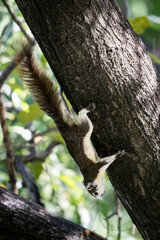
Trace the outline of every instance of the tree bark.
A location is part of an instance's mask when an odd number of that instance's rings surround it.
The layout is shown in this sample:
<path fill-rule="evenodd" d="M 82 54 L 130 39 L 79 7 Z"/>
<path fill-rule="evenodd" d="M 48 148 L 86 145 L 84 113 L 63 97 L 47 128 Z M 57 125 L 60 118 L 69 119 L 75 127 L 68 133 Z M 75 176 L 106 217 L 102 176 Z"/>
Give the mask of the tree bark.
<path fill-rule="evenodd" d="M 100 156 L 103 157 L 114 153 L 121 149 L 125 149 L 126 152 L 124 156 L 109 167 L 109 177 L 119 197 L 144 239 L 149 240 L 156 240 L 160 239 L 160 180 L 159 149 L 160 133 L 159 129 L 160 99 L 160 94 L 156 71 L 141 39 L 136 35 L 114 0 L 76 0 L 58 1 L 44 0 L 40 1 L 36 0 L 16 0 L 17 3 L 24 17 L 50 65 L 56 77 L 76 111 L 87 106 L 89 102 L 95 102 L 97 108 L 90 116 L 94 126 L 93 142 Z"/>
<path fill-rule="evenodd" d="M 70 240 L 72 239 L 77 240 L 81 239 L 86 240 L 106 240 L 102 237 L 101 237 L 95 233 L 82 227 L 62 218 L 54 215 L 48 212 L 43 208 L 36 204 L 25 199 L 21 198 L 5 189 L 0 187 L 0 240 L 44 240 L 48 239 L 49 240 L 63 240 L 61 239 Z"/>

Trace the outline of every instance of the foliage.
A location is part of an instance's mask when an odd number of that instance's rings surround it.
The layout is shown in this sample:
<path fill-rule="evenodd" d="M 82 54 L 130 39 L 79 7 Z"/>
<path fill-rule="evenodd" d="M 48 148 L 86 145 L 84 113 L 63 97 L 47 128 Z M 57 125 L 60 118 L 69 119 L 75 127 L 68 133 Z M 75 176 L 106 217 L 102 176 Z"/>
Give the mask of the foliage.
<path fill-rule="evenodd" d="M 35 148 L 37 152 L 44 151 L 51 141 L 55 140 L 61 143 L 54 148 L 49 156 L 43 161 L 28 162 L 27 165 L 32 173 L 40 190 L 43 202 L 46 208 L 56 214 L 94 230 L 104 236 L 108 236 L 110 240 L 116 239 L 118 231 L 117 224 L 117 216 L 112 217 L 109 221 L 109 234 L 108 232 L 106 217 L 116 210 L 115 197 L 114 191 L 106 175 L 104 180 L 106 187 L 106 196 L 103 201 L 99 201 L 88 195 L 81 183 L 82 177 L 77 166 L 71 158 L 60 135 L 55 128 L 55 123 L 48 117 L 44 114 L 34 102 L 30 94 L 22 82 L 18 74 L 18 70 L 14 70 L 2 88 L 3 94 L 3 100 L 7 110 L 6 116 L 15 154 L 25 156 L 30 153 L 30 144 L 33 134 L 37 134 L 34 140 Z M 151 1 L 147 0 L 128 0 L 129 8 L 129 21 L 136 33 L 141 35 L 145 42 L 151 45 L 154 39 L 155 44 L 154 47 L 159 47 L 160 41 L 159 33 L 160 25 L 160 5 L 159 0 Z M 15 55 L 15 53 L 19 47 L 17 43 L 21 39 L 23 35 L 16 24 L 12 19 L 4 5 L 0 1 L 0 71 L 2 72 Z M 0 185 L 7 188 L 9 187 L 9 178 L 5 166 L 5 149 L 3 143 L 3 136 L 0 128 Z M 132 234 L 133 225 L 127 213 L 122 206 L 122 230 L 121 234 L 123 239 L 141 239 L 138 233 Z M 27 190 L 23 185 L 21 175 L 17 174 L 17 186 L 20 195 L 24 197 L 29 198 Z M 13 9 L 20 20 L 28 33 L 29 31 L 22 16 L 13 0 L 7 1 Z M 35 49 L 38 53 L 38 57 L 41 61 L 43 66 L 50 75 L 54 78 L 44 57 L 38 48 Z M 150 56 L 158 65 L 160 62 L 159 55 L 155 56 L 155 52 L 151 52 Z M 55 129 L 48 132 L 43 136 L 38 134 L 52 128 Z M 124 1 L 118 1 L 123 9 Z"/>
<path fill-rule="evenodd" d="M 117 0 L 124 11 L 124 2 L 128 2 L 128 11 L 127 13 L 129 22 L 137 34 L 139 34 L 146 45 L 148 51 L 151 58 L 156 64 L 156 66 L 159 73 L 160 70 L 160 66 L 159 68 L 160 62 L 159 60 L 160 56 L 160 52 L 159 50 L 160 44 L 160 1 L 158 0 L 151 1 L 149 0 L 130 0 L 126 1 L 122 0 Z"/>

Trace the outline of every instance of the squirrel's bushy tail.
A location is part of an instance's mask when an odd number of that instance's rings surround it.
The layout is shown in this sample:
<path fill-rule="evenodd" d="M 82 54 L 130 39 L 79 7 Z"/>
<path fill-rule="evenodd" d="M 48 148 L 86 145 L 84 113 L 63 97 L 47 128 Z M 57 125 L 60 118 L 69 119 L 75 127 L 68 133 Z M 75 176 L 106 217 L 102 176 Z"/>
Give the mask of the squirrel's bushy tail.
<path fill-rule="evenodd" d="M 18 56 L 17 61 L 19 61 L 19 71 L 22 78 L 29 89 L 35 100 L 43 111 L 44 111 L 52 118 L 56 121 L 57 118 L 61 118 L 61 113 L 59 112 L 61 108 L 60 106 L 61 104 L 61 100 L 58 92 L 56 87 L 55 87 L 53 82 L 41 68 L 39 63 L 37 63 L 37 61 L 33 55 L 33 47 L 28 43 L 29 44 L 24 44 L 24 45 Z"/>

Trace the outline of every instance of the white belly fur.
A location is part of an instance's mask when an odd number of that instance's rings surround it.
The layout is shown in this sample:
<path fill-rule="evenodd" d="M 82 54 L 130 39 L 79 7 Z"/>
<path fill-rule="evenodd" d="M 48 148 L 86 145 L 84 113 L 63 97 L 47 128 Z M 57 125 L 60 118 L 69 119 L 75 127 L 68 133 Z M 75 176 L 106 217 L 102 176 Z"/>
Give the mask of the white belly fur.
<path fill-rule="evenodd" d="M 90 137 L 90 133 L 87 133 L 83 140 L 83 144 L 84 152 L 87 157 L 88 158 L 93 162 L 97 163 L 96 162 L 98 161 L 98 157 L 96 157 L 96 154 L 91 142 Z"/>

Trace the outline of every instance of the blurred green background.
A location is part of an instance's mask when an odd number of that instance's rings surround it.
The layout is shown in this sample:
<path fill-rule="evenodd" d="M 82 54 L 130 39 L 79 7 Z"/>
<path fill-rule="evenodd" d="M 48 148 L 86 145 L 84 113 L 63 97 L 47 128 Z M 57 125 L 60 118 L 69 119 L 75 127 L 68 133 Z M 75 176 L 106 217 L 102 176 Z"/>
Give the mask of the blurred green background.
<path fill-rule="evenodd" d="M 15 69 L 3 86 L 2 90 L 3 94 L 3 99 L 6 109 L 6 116 L 15 154 L 22 156 L 26 156 L 30 154 L 31 144 L 33 144 L 36 151 L 40 152 L 45 150 L 51 141 L 59 141 L 59 145 L 55 146 L 45 161 L 34 161 L 26 164 L 35 178 L 37 184 L 44 204 L 46 209 L 51 211 L 56 214 L 97 232 L 110 240 L 118 239 L 118 220 L 116 214 L 107 221 L 105 218 L 116 211 L 116 199 L 114 191 L 108 179 L 107 174 L 103 179 L 106 191 L 106 195 L 104 200 L 100 201 L 93 198 L 88 194 L 82 184 L 82 177 L 77 166 L 71 158 L 64 144 L 63 140 L 57 130 L 53 121 L 42 112 L 34 102 L 29 92 L 23 84 L 16 69 Z M 140 36 L 146 45 L 148 52 L 155 63 L 159 72 L 160 54 L 159 48 L 160 44 L 160 0 L 130 0 L 126 1 L 118 0 L 119 5 L 124 12 L 133 28 Z M 18 50 L 18 44 L 23 35 L 16 23 L 12 19 L 3 3 L 0 0 L 0 72 L 2 72 L 13 58 Z M 129 217 L 124 208 L 121 206 L 122 215 L 121 226 L 121 239 L 128 240 L 142 239 Z M 9 187 L 9 179 L 5 164 L 5 149 L 3 143 L 3 137 L 1 127 L 0 129 L 0 185 L 7 188 Z M 17 173 L 17 185 L 20 196 L 30 199 L 29 194 L 22 181 L 21 175 Z M 36 47 L 35 53 L 50 76 L 56 81 L 45 59 L 40 50 Z M 8 2 L 28 33 L 30 32 L 22 16 L 13 0 L 8 0 Z M 40 134 L 48 129 L 52 129 L 44 135 Z M 34 135 L 34 142 L 31 141 Z"/>

